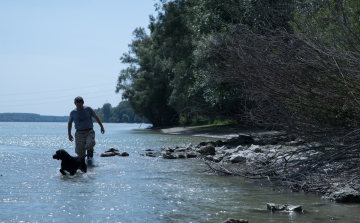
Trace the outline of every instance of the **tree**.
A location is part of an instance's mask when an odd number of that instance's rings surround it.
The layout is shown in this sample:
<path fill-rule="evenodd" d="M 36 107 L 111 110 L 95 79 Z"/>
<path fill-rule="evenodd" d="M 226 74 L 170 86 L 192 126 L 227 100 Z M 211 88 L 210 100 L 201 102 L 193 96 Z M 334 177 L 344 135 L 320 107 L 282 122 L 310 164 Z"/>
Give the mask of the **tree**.
<path fill-rule="evenodd" d="M 163 72 L 161 72 L 154 66 L 157 62 L 157 57 L 152 46 L 152 41 L 143 28 L 137 28 L 133 34 L 135 38 L 129 46 L 129 53 L 124 53 L 120 60 L 124 63 L 130 64 L 128 68 L 122 70 L 118 78 L 118 82 L 116 88 L 117 93 L 123 90 L 122 97 L 130 102 L 131 106 L 136 114 L 144 117 L 150 121 L 153 125 L 155 127 L 163 125 L 169 125 L 177 123 L 177 113 L 167 102 L 170 94 L 169 83 Z"/>
<path fill-rule="evenodd" d="M 245 88 L 252 87 L 239 78 L 235 79 L 230 77 L 227 73 L 222 71 L 234 66 L 237 66 L 235 62 L 229 60 L 221 54 L 222 49 L 226 49 L 228 44 L 234 39 L 232 36 L 235 30 L 240 26 L 259 34 L 268 33 L 280 27 L 289 31 L 292 30 L 288 23 L 293 14 L 293 8 L 292 1 L 241 1 L 233 0 L 229 1 L 212 0 L 208 1 L 200 1 L 192 7 L 195 22 L 193 26 L 197 37 L 197 46 L 194 52 L 195 56 L 195 82 L 190 91 L 201 96 L 205 101 L 205 105 L 197 109 L 208 116 L 215 116 L 234 119 L 238 120 L 239 124 L 244 124 L 251 121 L 243 118 L 244 111 L 250 106 L 254 106 L 255 101 L 246 98 Z M 217 51 L 212 50 L 212 44 L 217 45 Z"/>
<path fill-rule="evenodd" d="M 102 116 L 103 114 L 103 120 L 101 121 L 105 122 L 109 122 L 112 116 L 112 107 L 110 103 L 105 103 L 102 108 L 101 110 Z"/>
<path fill-rule="evenodd" d="M 247 169 L 243 168 L 239 171 L 241 176 L 270 176 L 286 184 L 295 190 L 304 190 L 311 191 L 317 188 L 324 190 L 329 189 L 329 183 L 344 183 L 344 179 L 348 179 L 347 184 L 354 185 L 358 184 L 360 141 L 360 90 L 359 85 L 360 81 L 359 26 L 359 1 L 343 0 L 329 1 L 301 1 L 306 5 L 296 5 L 299 12 L 295 18 L 294 25 L 294 33 L 281 28 L 264 32 L 258 32 L 245 25 L 237 25 L 230 35 L 215 35 L 207 40 L 203 49 L 210 62 L 208 79 L 214 80 L 220 77 L 222 81 L 233 84 L 241 89 L 242 94 L 238 96 L 238 104 L 243 105 L 242 113 L 238 113 L 240 119 L 268 127 L 276 126 L 287 134 L 294 134 L 307 142 L 304 146 L 300 146 L 295 150 L 275 157 L 274 162 L 262 163 Z M 294 160 L 290 162 L 284 157 L 292 157 L 304 153 L 313 153 L 304 159 Z M 278 175 L 279 168 L 283 168 L 284 172 Z M 279 164 L 278 160 L 285 159 L 284 163 Z"/>

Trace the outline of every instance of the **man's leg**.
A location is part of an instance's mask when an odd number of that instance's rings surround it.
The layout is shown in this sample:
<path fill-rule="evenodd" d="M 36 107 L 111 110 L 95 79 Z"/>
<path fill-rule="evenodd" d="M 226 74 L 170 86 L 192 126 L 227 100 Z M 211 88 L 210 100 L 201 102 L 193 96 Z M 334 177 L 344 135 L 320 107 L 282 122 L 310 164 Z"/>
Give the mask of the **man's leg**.
<path fill-rule="evenodd" d="M 87 135 L 86 138 L 86 142 L 85 146 L 87 154 L 87 160 L 89 165 L 92 165 L 92 160 L 94 151 L 95 141 L 95 132 L 94 130 L 90 130 Z"/>
<path fill-rule="evenodd" d="M 84 157 L 86 154 L 86 148 L 85 150 L 86 143 L 86 139 L 85 134 L 84 134 L 81 132 L 75 132 L 75 152 L 78 156 L 79 157 Z"/>

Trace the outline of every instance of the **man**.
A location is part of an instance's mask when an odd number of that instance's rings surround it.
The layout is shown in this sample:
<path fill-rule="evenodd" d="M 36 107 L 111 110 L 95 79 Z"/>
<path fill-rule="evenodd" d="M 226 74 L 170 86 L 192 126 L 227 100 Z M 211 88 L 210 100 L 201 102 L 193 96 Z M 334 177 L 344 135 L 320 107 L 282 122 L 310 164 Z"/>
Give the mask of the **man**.
<path fill-rule="evenodd" d="M 71 133 L 72 127 L 72 122 L 74 122 L 76 131 L 75 134 L 75 153 L 80 157 L 84 157 L 87 153 L 88 164 L 92 164 L 93 153 L 95 144 L 95 132 L 93 129 L 93 117 L 101 127 L 101 133 L 104 134 L 105 130 L 101 121 L 92 108 L 84 105 L 84 101 L 82 97 L 79 96 L 74 99 L 74 103 L 76 106 L 76 108 L 70 112 L 68 124 L 68 137 L 71 143 L 74 139 Z"/>

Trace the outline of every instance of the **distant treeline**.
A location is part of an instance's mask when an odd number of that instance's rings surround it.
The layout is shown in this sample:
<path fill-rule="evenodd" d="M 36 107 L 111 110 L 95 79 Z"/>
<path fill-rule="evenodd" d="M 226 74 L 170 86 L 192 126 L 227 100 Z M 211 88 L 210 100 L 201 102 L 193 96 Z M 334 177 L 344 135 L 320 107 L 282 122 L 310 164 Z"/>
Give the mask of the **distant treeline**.
<path fill-rule="evenodd" d="M 0 113 L 0 122 L 67 122 L 68 120 L 68 116 L 45 116 L 37 114 L 29 113 Z"/>
<path fill-rule="evenodd" d="M 136 116 L 133 111 L 128 101 L 119 102 L 119 106 L 113 107 L 109 103 L 105 103 L 102 108 L 94 109 L 94 110 L 103 122 L 108 123 L 143 123 L 148 122 L 147 119 Z M 37 114 L 29 113 L 0 113 L 0 122 L 68 122 L 69 116 L 45 116 Z"/>
<path fill-rule="evenodd" d="M 148 119 L 135 115 L 133 110 L 129 102 L 130 101 L 122 101 L 115 107 L 111 107 L 113 106 L 109 103 L 105 103 L 102 108 L 94 109 L 94 110 L 103 122 L 108 123 L 148 123 Z"/>

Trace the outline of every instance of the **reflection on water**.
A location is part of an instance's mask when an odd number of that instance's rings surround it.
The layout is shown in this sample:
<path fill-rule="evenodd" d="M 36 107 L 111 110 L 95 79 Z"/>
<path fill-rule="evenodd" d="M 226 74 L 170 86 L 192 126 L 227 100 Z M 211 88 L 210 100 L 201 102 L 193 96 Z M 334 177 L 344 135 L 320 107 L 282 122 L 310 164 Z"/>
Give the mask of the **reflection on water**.
<path fill-rule="evenodd" d="M 254 181 L 242 178 L 219 176 L 203 173 L 208 168 L 199 160 L 168 160 L 139 156 L 147 149 L 158 149 L 163 146 L 195 144 L 209 139 L 204 138 L 164 135 L 143 129 L 139 129 L 139 125 L 105 124 L 106 134 L 102 135 L 97 133 L 97 141 L 94 167 L 88 167 L 88 173 L 78 173 L 74 176 L 63 176 L 59 173 L 60 161 L 51 159 L 53 154 L 57 149 L 65 149 L 74 156 L 74 145 L 67 140 L 66 123 L 0 123 L 0 150 L 1 170 L 0 199 L 1 211 L 0 222 L 218 222 L 222 222 L 228 218 L 246 219 L 250 222 L 360 222 L 359 205 L 342 205 L 321 200 L 319 195 L 273 191 L 267 181 Z M 272 213 L 265 210 L 268 202 L 284 204 L 299 204 L 305 209 L 305 213 Z M 100 157 L 100 154 L 111 147 L 130 153 L 130 157 Z"/>

